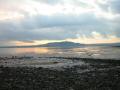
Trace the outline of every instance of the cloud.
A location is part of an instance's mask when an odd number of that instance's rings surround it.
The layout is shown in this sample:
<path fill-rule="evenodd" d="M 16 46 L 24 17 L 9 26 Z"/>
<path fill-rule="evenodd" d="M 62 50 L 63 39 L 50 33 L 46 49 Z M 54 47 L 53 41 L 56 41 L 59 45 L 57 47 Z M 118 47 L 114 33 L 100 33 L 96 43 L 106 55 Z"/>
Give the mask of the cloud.
<path fill-rule="evenodd" d="M 27 28 L 30 29 L 30 28 L 32 29 L 37 28 L 52 27 L 60 27 L 65 26 L 69 26 L 73 25 L 71 26 L 77 25 L 75 26 L 81 25 L 79 26 L 83 25 L 85 26 L 89 25 L 93 25 L 97 24 L 95 25 L 102 23 L 100 24 L 104 24 L 104 22 L 102 20 L 98 19 L 93 15 L 95 14 L 91 14 L 87 13 L 86 14 L 76 15 L 78 16 L 74 15 L 71 15 L 57 14 L 53 16 L 45 16 L 41 15 L 43 16 L 40 15 L 32 17 L 26 17 L 21 23 L 23 27 L 27 29 Z"/>
<path fill-rule="evenodd" d="M 103 32 L 99 30 L 104 30 L 105 27 L 101 27 L 103 26 L 107 26 L 107 24 L 102 21 L 98 19 L 93 15 L 92 14 L 88 15 L 89 14 L 82 14 L 84 15 L 76 16 L 64 15 L 48 16 L 44 16 L 28 17 L 23 20 L 19 22 L 11 22 L 13 21 L 5 22 L 0 22 L 1 34 L 2 32 L 1 37 L 0 39 L 4 39 L 19 40 L 27 41 L 34 40 L 40 40 L 44 39 L 45 40 L 50 39 L 48 40 L 57 39 L 55 40 L 65 39 L 71 37 L 71 38 L 75 38 L 77 33 L 86 34 L 89 36 L 89 32 L 90 32 L 96 29 L 97 30 L 101 32 Z"/>
<path fill-rule="evenodd" d="M 87 39 L 82 39 L 86 41 L 90 38 L 92 38 L 91 40 L 102 37 L 102 39 L 109 40 L 108 36 L 111 35 L 119 39 L 120 35 L 120 29 L 119 24 L 120 22 L 119 17 L 120 19 L 119 8 L 119 0 L 97 0 L 99 1 L 93 0 L 86 1 L 84 0 L 34 0 L 20 0 L 22 1 L 16 0 L 0 0 L 0 41 L 4 41 L 8 42 L 9 41 L 19 43 L 17 42 L 35 43 L 35 41 L 52 40 L 60 40 L 75 39 L 79 37 L 84 37 Z"/>
<path fill-rule="evenodd" d="M 93 36 L 88 38 L 86 35 L 80 36 L 78 34 L 78 37 L 73 39 L 69 38 L 71 39 L 65 39 L 68 41 L 76 42 L 79 43 L 77 42 L 82 43 L 88 44 L 97 43 L 95 44 L 100 43 L 113 43 L 120 42 L 120 38 L 113 35 L 108 35 L 104 36 L 104 35 L 99 33 L 95 31 L 90 34 Z"/>
<path fill-rule="evenodd" d="M 106 11 L 109 12 L 115 13 L 116 14 L 120 14 L 120 1 L 118 0 L 98 0 L 98 4 L 100 7 L 101 8 Z"/>

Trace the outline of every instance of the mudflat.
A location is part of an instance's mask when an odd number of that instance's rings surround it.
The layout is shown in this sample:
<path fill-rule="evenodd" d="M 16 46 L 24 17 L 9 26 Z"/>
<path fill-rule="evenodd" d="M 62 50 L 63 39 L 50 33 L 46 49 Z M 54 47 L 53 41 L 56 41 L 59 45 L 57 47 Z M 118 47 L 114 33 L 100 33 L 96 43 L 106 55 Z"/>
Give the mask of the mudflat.
<path fill-rule="evenodd" d="M 119 60 L 113 61 L 115 60 L 103 60 L 99 62 L 97 61 L 100 59 L 84 59 L 74 58 L 70 58 L 68 59 L 82 61 L 86 63 L 81 65 L 76 65 L 64 67 L 60 68 L 62 69 L 49 68 L 25 66 L 19 67 L 20 66 L 14 67 L 10 67 L 2 65 L 0 67 L 0 90 L 119 90 L 120 88 L 120 62 Z M 58 58 L 63 59 L 63 58 L 58 57 Z"/>

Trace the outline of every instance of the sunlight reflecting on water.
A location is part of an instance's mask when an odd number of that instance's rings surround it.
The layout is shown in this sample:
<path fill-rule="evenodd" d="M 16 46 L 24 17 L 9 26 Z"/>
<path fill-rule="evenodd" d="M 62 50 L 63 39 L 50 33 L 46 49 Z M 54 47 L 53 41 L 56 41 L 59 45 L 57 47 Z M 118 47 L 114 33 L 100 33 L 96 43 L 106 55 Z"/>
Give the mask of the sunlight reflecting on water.
<path fill-rule="evenodd" d="M 48 57 L 51 56 L 55 56 L 70 57 L 76 57 L 91 58 L 120 58 L 120 48 L 114 47 L 89 47 L 73 48 L 51 48 L 39 47 L 41 48 L 37 47 L 35 48 L 0 48 L 0 56 L 15 55 L 31 55 L 44 56 Z"/>

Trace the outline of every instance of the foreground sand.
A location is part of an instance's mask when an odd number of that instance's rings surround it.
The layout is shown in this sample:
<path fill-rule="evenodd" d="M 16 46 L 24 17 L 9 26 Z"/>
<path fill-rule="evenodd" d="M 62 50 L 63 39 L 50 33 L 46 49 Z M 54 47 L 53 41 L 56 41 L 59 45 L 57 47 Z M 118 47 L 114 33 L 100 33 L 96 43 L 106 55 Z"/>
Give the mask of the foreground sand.
<path fill-rule="evenodd" d="M 26 66 L 20 67 L 10 67 L 0 66 L 0 90 L 120 90 L 120 62 L 119 60 L 117 61 L 112 60 L 108 61 L 103 60 L 101 61 L 98 59 L 84 59 L 74 58 L 70 58 L 68 59 L 77 60 L 81 60 L 85 62 L 87 64 L 85 65 L 77 65 L 70 67 L 66 67 L 60 70 L 56 69 L 49 68 L 35 67 L 30 67 Z M 63 59 L 62 57 L 61 59 Z"/>

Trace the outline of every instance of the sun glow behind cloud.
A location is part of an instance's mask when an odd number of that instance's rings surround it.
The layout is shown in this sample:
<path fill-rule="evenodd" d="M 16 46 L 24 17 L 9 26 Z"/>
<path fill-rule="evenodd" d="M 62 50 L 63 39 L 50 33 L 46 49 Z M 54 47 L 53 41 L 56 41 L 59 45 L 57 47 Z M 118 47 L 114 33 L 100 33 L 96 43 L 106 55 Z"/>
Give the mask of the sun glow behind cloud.
<path fill-rule="evenodd" d="M 89 38 L 85 36 L 86 35 L 80 36 L 78 34 L 78 37 L 73 39 L 67 39 L 67 41 L 70 41 L 78 43 L 79 42 L 80 43 L 91 44 L 96 43 L 94 44 L 103 43 L 113 43 L 120 42 L 120 38 L 117 37 L 113 35 L 110 35 L 106 36 L 106 39 L 105 37 L 105 36 L 104 36 L 101 34 L 97 32 L 92 32 L 91 34 L 91 38 L 90 36 Z"/>
<path fill-rule="evenodd" d="M 12 1 L 14 2 L 10 2 L 10 4 L 8 3 L 4 3 L 8 6 L 7 10 L 8 8 L 8 11 L 6 11 L 6 7 L 4 6 L 3 5 L 1 9 L 4 11 L 2 13 L 4 13 L 3 17 L 2 14 L 0 14 L 2 17 L 0 18 L 10 18 L 10 17 L 14 19 L 14 17 L 24 16 L 25 13 L 27 13 L 27 14 L 32 16 L 37 15 L 46 15 L 48 16 L 58 14 L 72 14 L 77 15 L 89 12 L 92 12 L 94 10 L 95 6 L 96 5 L 94 0 L 90 0 L 86 1 L 81 0 L 78 2 L 80 2 L 86 5 L 87 6 L 80 6 L 72 3 L 75 3 L 71 0 L 73 2 L 71 2 L 67 0 L 60 0 L 63 2 L 59 3 L 58 3 L 54 5 L 53 5 L 46 3 L 39 3 L 34 0 L 21 0 L 20 4 L 19 2 L 17 3 L 17 0 L 16 1 L 16 3 L 13 0 Z M 12 12 L 13 14 L 13 15 L 11 14 Z M 18 4 L 18 6 L 16 5 L 17 4 Z M 17 8 L 15 9 L 16 6 Z"/>
<path fill-rule="evenodd" d="M 24 15 L 20 15 L 19 13 L 15 12 L 11 12 L 7 11 L 9 12 L 0 12 L 0 21 L 9 20 L 19 20 L 24 18 Z"/>

